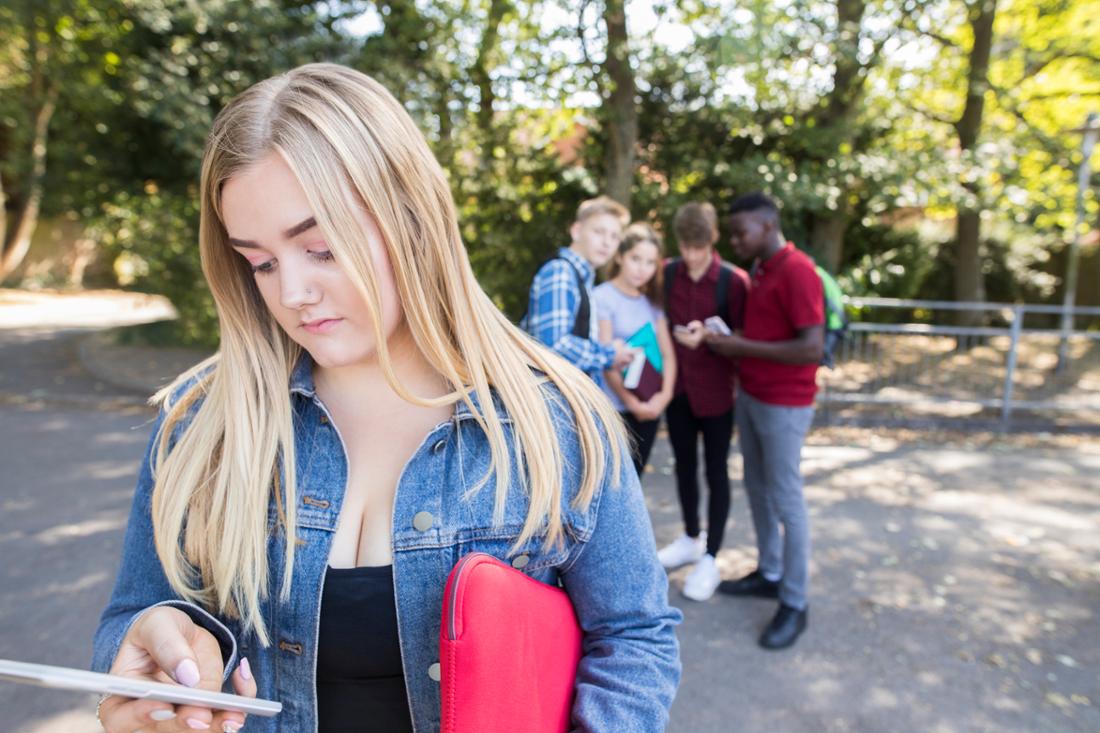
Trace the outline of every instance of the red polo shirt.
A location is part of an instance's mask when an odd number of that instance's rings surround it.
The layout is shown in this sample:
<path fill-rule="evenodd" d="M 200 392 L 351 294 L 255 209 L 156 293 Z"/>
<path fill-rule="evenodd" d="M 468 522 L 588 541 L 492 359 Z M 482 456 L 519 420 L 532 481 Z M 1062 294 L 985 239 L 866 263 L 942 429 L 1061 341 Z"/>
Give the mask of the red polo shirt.
<path fill-rule="evenodd" d="M 812 260 L 789 242 L 771 257 L 756 266 L 746 304 L 743 335 L 747 339 L 762 341 L 781 341 L 795 339 L 799 330 L 825 324 L 823 285 Z M 765 403 L 787 406 L 808 406 L 813 404 L 816 391 L 816 373 L 818 364 L 788 364 L 766 359 L 743 357 L 740 361 L 740 384 L 747 394 Z"/>
<path fill-rule="evenodd" d="M 673 339 L 677 363 L 676 396 L 686 393 L 693 413 L 698 417 L 709 417 L 719 415 L 732 409 L 734 403 L 735 383 L 735 364 L 733 360 L 715 353 L 704 344 L 692 351 Z M 670 329 L 677 325 L 686 325 L 694 320 L 702 321 L 718 313 L 716 290 L 722 260 L 715 251 L 710 267 L 697 282 L 689 277 L 686 265 L 681 262 L 676 267 L 666 309 L 666 315 Z M 736 330 L 742 327 L 748 284 L 748 274 L 740 268 L 725 262 L 732 270 L 729 286 L 728 312 L 720 315 L 731 329 Z"/>

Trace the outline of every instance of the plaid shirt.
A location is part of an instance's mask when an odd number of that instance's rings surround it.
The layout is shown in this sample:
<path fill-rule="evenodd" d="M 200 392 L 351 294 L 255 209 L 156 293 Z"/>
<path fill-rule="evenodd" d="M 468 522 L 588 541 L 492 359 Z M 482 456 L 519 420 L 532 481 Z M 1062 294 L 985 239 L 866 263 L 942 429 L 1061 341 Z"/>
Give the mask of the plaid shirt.
<path fill-rule="evenodd" d="M 591 294 L 595 279 L 594 270 L 588 262 L 568 248 L 560 248 L 558 258 L 545 263 L 535 275 L 529 294 L 528 314 L 523 327 L 539 341 L 576 366 L 602 385 L 602 372 L 612 364 L 615 352 L 615 347 L 598 343 L 596 333 L 598 320 Z M 590 338 L 582 338 L 572 334 L 580 305 L 580 294 L 574 267 L 582 274 L 589 297 L 590 311 Z"/>

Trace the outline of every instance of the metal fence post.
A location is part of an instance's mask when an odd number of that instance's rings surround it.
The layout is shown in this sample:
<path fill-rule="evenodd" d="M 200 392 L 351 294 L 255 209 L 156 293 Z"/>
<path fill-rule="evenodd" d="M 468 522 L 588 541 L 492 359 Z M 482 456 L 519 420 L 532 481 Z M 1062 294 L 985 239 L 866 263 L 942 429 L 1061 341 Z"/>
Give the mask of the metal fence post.
<path fill-rule="evenodd" d="M 1006 362 L 1006 370 L 1002 401 L 1001 424 L 1002 430 L 1007 430 L 1011 415 L 1014 386 L 1014 377 L 1017 361 L 1017 354 L 1022 328 L 1025 309 L 1023 305 L 1015 305 L 1012 310 L 1012 320 L 1010 334 L 1010 344 Z"/>
<path fill-rule="evenodd" d="M 1061 315 L 1061 335 L 1058 351 L 1057 373 L 1062 373 L 1067 369 L 1069 358 L 1069 337 L 1074 325 L 1073 310 L 1075 302 L 1078 279 L 1080 237 L 1086 215 L 1085 202 L 1085 194 L 1089 187 L 1091 154 L 1100 134 L 1100 115 L 1094 112 L 1087 116 L 1085 126 L 1074 131 L 1083 133 L 1082 150 L 1082 160 L 1078 172 L 1078 185 L 1076 199 L 1076 218 L 1068 256 L 1064 286 L 1064 303 Z"/>

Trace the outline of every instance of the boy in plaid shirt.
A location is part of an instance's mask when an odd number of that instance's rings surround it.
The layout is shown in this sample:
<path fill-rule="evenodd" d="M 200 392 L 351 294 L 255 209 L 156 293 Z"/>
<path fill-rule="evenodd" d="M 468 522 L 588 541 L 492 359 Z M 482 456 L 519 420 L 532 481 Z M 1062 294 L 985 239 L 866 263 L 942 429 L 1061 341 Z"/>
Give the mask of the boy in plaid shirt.
<path fill-rule="evenodd" d="M 581 203 L 570 229 L 571 243 L 569 247 L 560 248 L 556 256 L 542 265 L 534 277 L 529 293 L 528 311 L 522 325 L 530 334 L 601 384 L 603 370 L 625 368 L 632 359 L 632 351 L 621 341 L 603 345 L 597 341 L 597 319 L 591 297 L 595 281 L 595 270 L 608 262 L 617 250 L 624 226 L 629 222 L 629 212 L 620 204 L 605 195 Z"/>

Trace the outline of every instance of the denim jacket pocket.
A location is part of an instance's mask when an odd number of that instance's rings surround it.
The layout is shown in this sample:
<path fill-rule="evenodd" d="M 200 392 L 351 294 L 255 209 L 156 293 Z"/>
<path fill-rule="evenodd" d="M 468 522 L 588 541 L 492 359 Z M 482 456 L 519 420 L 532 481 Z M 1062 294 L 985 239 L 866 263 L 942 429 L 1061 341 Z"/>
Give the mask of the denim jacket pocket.
<path fill-rule="evenodd" d="M 457 544 L 457 556 L 460 557 L 473 552 L 480 552 L 488 554 L 530 576 L 540 579 L 544 572 L 559 567 L 569 556 L 571 543 L 568 532 L 564 541 L 546 548 L 544 537 L 538 536 L 531 538 L 516 548 L 512 548 L 521 528 L 501 528 L 501 531 L 474 533 L 465 538 L 459 538 Z"/>

